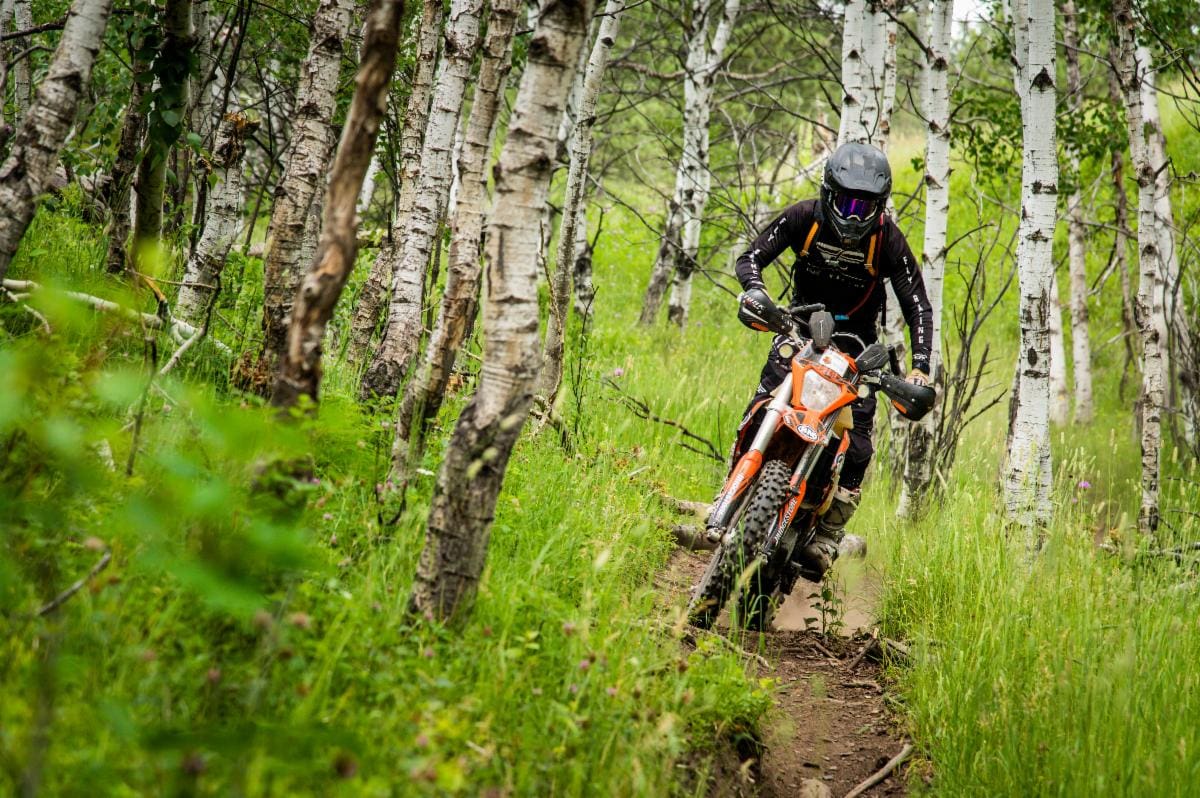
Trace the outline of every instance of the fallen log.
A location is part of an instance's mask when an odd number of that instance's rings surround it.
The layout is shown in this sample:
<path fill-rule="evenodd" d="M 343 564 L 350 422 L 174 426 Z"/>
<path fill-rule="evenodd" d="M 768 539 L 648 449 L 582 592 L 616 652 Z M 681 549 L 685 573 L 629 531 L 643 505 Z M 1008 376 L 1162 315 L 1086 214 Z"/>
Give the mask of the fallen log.
<path fill-rule="evenodd" d="M 164 329 L 177 343 L 182 344 L 199 333 L 196 327 L 173 317 L 168 317 L 165 323 L 160 316 L 139 311 L 93 295 L 75 291 L 63 291 L 63 295 L 88 306 L 98 311 L 116 314 L 154 329 Z M 5 279 L 2 286 L 10 295 L 13 300 L 23 302 L 33 293 L 43 289 L 42 285 L 33 281 Z M 217 340 L 209 338 L 212 345 L 225 354 L 232 354 L 230 348 Z"/>

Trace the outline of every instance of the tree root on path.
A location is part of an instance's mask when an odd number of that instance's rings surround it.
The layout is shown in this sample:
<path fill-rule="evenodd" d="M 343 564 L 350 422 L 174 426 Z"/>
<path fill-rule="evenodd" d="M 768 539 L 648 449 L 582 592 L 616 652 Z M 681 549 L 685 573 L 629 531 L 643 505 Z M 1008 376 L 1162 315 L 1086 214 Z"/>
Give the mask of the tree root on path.
<path fill-rule="evenodd" d="M 908 662 L 912 656 L 908 646 L 900 642 L 872 635 L 859 653 L 848 665 L 848 670 L 854 670 L 865 658 L 869 658 L 873 661 L 881 662 L 886 654 L 902 662 Z"/>
<path fill-rule="evenodd" d="M 900 752 L 877 771 L 846 794 L 843 798 L 856 798 L 883 781 L 901 764 L 912 754 L 914 749 L 912 743 L 906 743 Z"/>
<path fill-rule="evenodd" d="M 708 540 L 701 528 L 695 525 L 675 525 L 670 529 L 678 545 L 686 550 L 695 551 L 714 551 L 718 544 Z"/>

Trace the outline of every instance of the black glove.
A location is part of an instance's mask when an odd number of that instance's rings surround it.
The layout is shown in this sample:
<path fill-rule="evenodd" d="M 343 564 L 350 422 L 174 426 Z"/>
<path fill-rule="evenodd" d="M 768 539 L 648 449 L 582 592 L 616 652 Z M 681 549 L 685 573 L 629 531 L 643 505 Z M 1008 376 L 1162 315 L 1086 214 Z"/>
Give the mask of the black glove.
<path fill-rule="evenodd" d="M 786 313 L 778 308 L 764 289 L 752 288 L 743 292 L 739 297 L 738 319 L 746 326 L 759 331 L 769 331 L 781 334 L 790 334 L 792 324 Z"/>

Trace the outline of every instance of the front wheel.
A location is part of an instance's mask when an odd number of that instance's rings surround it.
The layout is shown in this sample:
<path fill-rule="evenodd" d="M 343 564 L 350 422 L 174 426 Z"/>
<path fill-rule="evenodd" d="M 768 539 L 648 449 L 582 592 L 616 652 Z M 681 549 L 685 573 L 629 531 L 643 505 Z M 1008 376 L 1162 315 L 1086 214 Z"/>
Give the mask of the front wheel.
<path fill-rule="evenodd" d="M 722 608 L 737 588 L 739 581 L 747 579 L 753 580 L 753 570 L 759 565 L 759 554 L 768 534 L 777 520 L 779 511 L 787 498 L 791 471 L 782 460 L 772 460 L 764 465 L 746 500 L 746 506 L 735 526 L 735 533 L 732 540 L 717 549 L 692 597 L 688 610 L 689 622 L 696 627 L 708 629 L 714 624 Z"/>

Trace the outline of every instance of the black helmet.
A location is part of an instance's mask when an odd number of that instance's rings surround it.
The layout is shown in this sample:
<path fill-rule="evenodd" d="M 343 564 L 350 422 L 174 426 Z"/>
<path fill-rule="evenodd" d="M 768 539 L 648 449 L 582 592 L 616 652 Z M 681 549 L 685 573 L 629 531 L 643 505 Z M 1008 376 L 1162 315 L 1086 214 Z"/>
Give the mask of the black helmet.
<path fill-rule="evenodd" d="M 844 240 L 856 242 L 874 230 L 889 197 L 892 186 L 891 170 L 885 154 L 874 146 L 857 143 L 847 143 L 838 147 L 829 158 L 826 164 L 821 192 L 821 206 L 824 219 L 832 224 L 839 236 Z"/>

